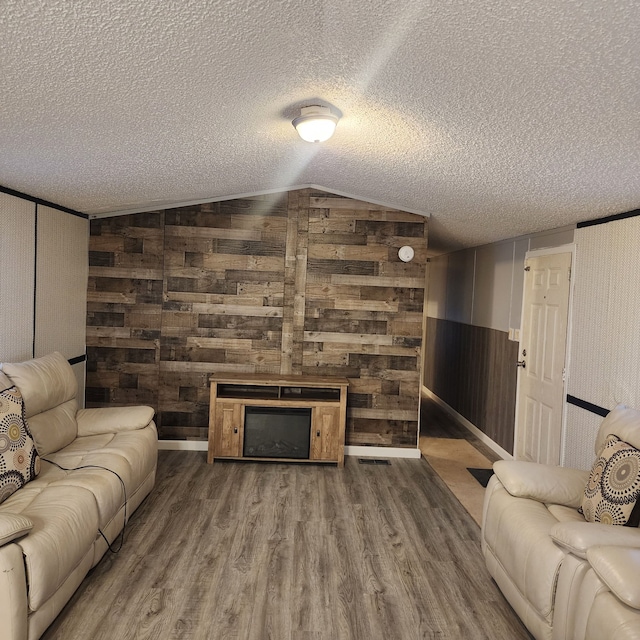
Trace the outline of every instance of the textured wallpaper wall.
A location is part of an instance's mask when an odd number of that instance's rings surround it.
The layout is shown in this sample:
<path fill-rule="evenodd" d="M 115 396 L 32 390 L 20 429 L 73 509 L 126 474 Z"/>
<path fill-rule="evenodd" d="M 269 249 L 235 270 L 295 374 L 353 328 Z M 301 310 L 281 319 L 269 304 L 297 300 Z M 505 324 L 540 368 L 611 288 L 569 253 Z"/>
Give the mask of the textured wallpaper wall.
<path fill-rule="evenodd" d="M 33 349 L 34 302 L 35 246 L 35 204 L 0 192 L 0 267 L 3 275 L 0 282 L 0 361 L 11 362 L 24 360 L 32 357 Z"/>
<path fill-rule="evenodd" d="M 51 206 L 46 206 L 27 198 L 0 192 L 0 260 L 3 276 L 0 285 L 0 362 L 22 361 L 58 350 L 68 359 L 78 359 L 73 368 L 79 383 L 79 402 L 84 400 L 85 362 L 86 288 L 88 269 L 88 219 Z"/>
<path fill-rule="evenodd" d="M 576 253 L 569 373 L 567 390 L 572 396 L 610 410 L 620 402 L 640 409 L 640 334 L 637 320 L 640 316 L 640 217 L 629 218 L 577 229 L 575 235 L 577 248 Z M 594 457 L 593 444 L 595 435 L 602 418 L 579 407 L 568 406 L 564 450 L 564 465 L 590 469 Z"/>

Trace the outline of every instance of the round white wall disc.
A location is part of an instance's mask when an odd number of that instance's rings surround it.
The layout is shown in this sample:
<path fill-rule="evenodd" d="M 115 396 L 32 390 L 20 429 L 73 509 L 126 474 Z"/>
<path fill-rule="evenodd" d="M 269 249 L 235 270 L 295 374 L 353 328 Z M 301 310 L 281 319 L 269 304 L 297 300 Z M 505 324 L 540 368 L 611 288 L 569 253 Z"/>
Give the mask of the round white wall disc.
<path fill-rule="evenodd" d="M 405 262 L 409 262 L 413 259 L 414 255 L 414 249 L 410 246 L 406 245 L 401 247 L 398 251 L 398 255 L 401 261 Z"/>

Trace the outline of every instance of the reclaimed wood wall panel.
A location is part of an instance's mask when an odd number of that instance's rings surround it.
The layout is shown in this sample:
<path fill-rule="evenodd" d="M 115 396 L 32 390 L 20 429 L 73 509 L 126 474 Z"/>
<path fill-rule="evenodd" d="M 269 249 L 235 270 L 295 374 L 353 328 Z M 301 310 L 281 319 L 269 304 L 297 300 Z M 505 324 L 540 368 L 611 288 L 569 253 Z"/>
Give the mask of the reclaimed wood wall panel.
<path fill-rule="evenodd" d="M 164 257 L 163 251 L 164 217 L 161 212 L 92 220 L 90 224 L 88 292 L 87 297 L 87 375 L 85 395 L 86 406 L 91 407 L 136 404 L 146 404 L 158 408 L 159 389 L 160 337 L 163 296 L 163 279 Z"/>
<path fill-rule="evenodd" d="M 299 373 L 346 376 L 350 381 L 348 398 L 346 443 L 355 445 L 415 446 L 417 431 L 421 342 L 427 239 L 427 220 L 415 215 L 345 198 L 312 195 L 309 200 L 303 365 Z M 398 248 L 408 244 L 415 249 L 415 259 L 404 264 L 398 257 Z"/>
<path fill-rule="evenodd" d="M 428 318 L 426 330 L 424 385 L 477 427 L 509 453 L 513 453 L 513 447 L 517 375 L 518 343 L 509 340 L 506 332 L 435 318 Z"/>
<path fill-rule="evenodd" d="M 262 372 L 280 373 L 280 343 L 282 330 L 287 212 L 286 196 L 269 196 L 171 209 L 165 212 L 165 235 L 164 302 L 162 315 L 159 414 L 161 437 L 168 439 L 207 439 L 209 405 L 208 376 L 215 371 Z"/>
<path fill-rule="evenodd" d="M 87 391 L 88 407 L 142 402 L 156 407 L 160 438 L 206 440 L 208 420 L 208 376 L 215 372 L 306 374 L 345 376 L 350 379 L 348 406 L 347 444 L 415 446 L 417 437 L 421 339 L 426 257 L 427 220 L 419 216 L 309 189 L 92 221 L 88 327 L 90 385 Z M 417 254 L 411 263 L 402 263 L 397 256 L 399 246 L 410 244 Z"/>

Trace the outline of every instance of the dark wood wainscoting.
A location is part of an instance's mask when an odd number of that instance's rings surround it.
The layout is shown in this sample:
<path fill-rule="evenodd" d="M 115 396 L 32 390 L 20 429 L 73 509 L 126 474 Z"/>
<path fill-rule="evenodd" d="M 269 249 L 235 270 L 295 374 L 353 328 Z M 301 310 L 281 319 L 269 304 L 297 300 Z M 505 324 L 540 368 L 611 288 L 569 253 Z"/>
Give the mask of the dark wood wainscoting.
<path fill-rule="evenodd" d="M 471 422 L 509 453 L 513 453 L 518 347 L 518 343 L 509 340 L 506 332 L 428 317 L 427 323 L 424 385 L 455 410 Z"/>

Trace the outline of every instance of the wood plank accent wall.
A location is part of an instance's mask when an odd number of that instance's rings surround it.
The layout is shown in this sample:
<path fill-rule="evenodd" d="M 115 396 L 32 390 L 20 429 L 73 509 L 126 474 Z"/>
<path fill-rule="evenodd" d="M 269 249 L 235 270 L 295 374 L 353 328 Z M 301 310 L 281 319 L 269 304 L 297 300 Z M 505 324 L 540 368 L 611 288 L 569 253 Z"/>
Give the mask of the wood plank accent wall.
<path fill-rule="evenodd" d="M 208 375 L 214 372 L 305 374 L 344 376 L 349 378 L 347 444 L 411 447 L 416 445 L 420 378 L 422 321 L 426 258 L 427 218 L 308 189 L 290 192 L 97 220 L 91 222 L 89 300 L 87 327 L 88 361 L 87 406 L 144 403 L 156 407 L 160 438 L 206 440 L 209 396 Z M 417 252 L 412 263 L 401 263 L 396 250 L 407 243 Z"/>
<path fill-rule="evenodd" d="M 460 414 L 466 418 L 509 453 L 513 453 L 518 349 L 518 343 L 509 340 L 507 332 L 428 317 L 426 330 L 424 385 Z"/>
<path fill-rule="evenodd" d="M 87 302 L 87 376 L 85 397 L 86 407 L 135 404 L 145 404 L 158 407 L 161 324 L 163 301 L 163 260 L 164 213 L 146 213 L 133 216 L 118 217 L 90 221 L 89 272 Z"/>

